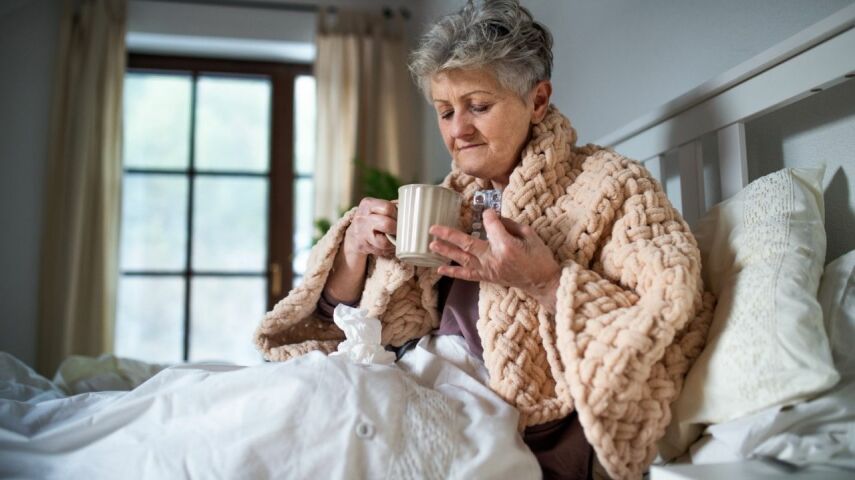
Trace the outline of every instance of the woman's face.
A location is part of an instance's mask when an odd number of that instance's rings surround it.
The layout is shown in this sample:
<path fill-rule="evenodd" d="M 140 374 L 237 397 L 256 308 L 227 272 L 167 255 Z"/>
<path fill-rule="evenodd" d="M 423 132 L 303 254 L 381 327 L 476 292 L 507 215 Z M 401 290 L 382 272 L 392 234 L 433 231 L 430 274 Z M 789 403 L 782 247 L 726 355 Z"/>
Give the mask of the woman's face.
<path fill-rule="evenodd" d="M 491 181 L 499 188 L 506 186 L 511 173 L 520 160 L 521 152 L 527 142 L 532 124 L 541 121 L 547 106 L 538 107 L 538 99 L 548 104 L 549 90 L 544 101 L 536 96 L 539 86 L 523 99 L 514 92 L 503 87 L 492 72 L 482 69 L 472 70 L 450 70 L 434 75 L 431 80 L 431 98 L 437 113 L 439 127 L 446 146 L 459 169 L 470 175 Z"/>

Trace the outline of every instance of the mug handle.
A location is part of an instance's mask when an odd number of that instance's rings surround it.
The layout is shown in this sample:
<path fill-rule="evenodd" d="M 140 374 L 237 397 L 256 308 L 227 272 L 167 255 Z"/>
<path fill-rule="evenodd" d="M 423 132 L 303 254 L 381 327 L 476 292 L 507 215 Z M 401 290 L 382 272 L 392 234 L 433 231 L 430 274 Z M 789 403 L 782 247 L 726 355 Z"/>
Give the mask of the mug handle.
<path fill-rule="evenodd" d="M 389 241 L 396 247 L 397 247 L 396 238 L 396 236 L 389 233 L 384 233 L 384 234 Z M 394 204 L 397 210 L 399 199 L 394 199 L 390 201 L 390 203 Z"/>

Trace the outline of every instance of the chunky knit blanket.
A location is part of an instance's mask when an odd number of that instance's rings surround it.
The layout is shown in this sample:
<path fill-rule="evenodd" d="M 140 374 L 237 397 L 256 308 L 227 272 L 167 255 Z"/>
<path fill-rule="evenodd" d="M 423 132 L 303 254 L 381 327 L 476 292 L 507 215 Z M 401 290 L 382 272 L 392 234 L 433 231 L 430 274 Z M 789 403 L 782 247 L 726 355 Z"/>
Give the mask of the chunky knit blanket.
<path fill-rule="evenodd" d="M 537 125 L 503 194 L 501 215 L 531 226 L 551 249 L 562 268 L 554 316 L 522 290 L 485 282 L 480 283 L 478 331 L 484 348 L 483 358 L 490 375 L 490 387 L 520 411 L 520 428 L 564 417 L 575 409 L 601 464 L 615 478 L 639 478 L 656 454 L 655 444 L 670 421 L 669 405 L 679 393 L 685 373 L 703 348 L 714 304 L 713 296 L 703 293 L 699 250 L 687 224 L 671 205 L 659 184 L 641 164 L 594 145 L 575 146 L 576 134 L 567 119 L 551 106 L 546 118 Z M 312 315 L 354 210 L 345 214 L 315 246 L 303 284 L 294 289 L 267 314 L 256 332 L 255 342 L 269 360 L 285 360 L 312 350 L 333 351 L 345 335 L 333 324 Z M 382 342 L 397 346 L 438 328 L 436 272 L 402 263 L 396 259 L 369 258 L 368 274 L 360 305 L 383 322 Z M 442 184 L 463 194 L 462 229 L 471 228 L 471 194 L 489 185 L 454 168 Z"/>

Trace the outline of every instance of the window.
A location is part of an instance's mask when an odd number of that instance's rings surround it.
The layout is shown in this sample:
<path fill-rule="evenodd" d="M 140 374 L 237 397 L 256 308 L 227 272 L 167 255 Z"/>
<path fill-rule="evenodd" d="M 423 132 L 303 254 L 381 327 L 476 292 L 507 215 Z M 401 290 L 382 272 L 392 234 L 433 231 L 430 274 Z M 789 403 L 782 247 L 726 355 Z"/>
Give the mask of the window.
<path fill-rule="evenodd" d="M 314 77 L 303 75 L 297 77 L 295 84 L 295 170 L 294 199 L 295 204 L 314 198 L 314 180 L 316 125 L 315 101 L 316 95 Z M 312 246 L 315 231 L 313 205 L 309 208 L 299 208 L 295 210 L 294 253 L 292 266 L 293 274 L 293 282 L 295 286 L 300 284 L 305 273 L 309 253 Z"/>
<path fill-rule="evenodd" d="M 262 361 L 250 338 L 263 315 L 305 271 L 305 255 L 311 245 L 313 223 L 312 204 L 315 123 L 314 82 L 308 66 L 131 55 L 125 81 L 123 206 L 120 248 L 120 272 L 115 338 L 116 354 L 156 362 L 225 360 L 245 365 Z"/>

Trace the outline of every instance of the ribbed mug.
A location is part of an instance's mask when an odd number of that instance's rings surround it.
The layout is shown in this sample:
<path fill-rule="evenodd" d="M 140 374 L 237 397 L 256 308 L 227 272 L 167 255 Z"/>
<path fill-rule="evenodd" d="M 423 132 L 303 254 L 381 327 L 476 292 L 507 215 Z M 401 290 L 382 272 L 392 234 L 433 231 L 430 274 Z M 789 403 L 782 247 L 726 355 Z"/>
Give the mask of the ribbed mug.
<path fill-rule="evenodd" d="M 396 237 L 386 235 L 396 245 L 396 255 L 400 260 L 417 266 L 434 267 L 448 263 L 448 259 L 430 251 L 429 246 L 434 237 L 428 233 L 430 226 L 437 224 L 458 228 L 461 203 L 461 196 L 457 192 L 438 185 L 410 184 L 399 187 Z"/>

